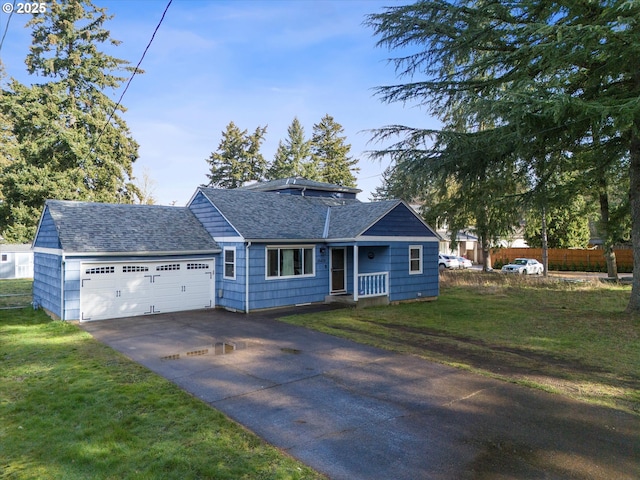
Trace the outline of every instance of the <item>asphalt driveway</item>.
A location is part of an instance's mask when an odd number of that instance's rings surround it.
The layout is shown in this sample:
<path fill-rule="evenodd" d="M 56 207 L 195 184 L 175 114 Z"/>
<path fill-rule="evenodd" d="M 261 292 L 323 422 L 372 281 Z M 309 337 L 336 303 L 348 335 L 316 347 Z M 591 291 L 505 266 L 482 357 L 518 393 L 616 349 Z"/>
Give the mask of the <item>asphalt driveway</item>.
<path fill-rule="evenodd" d="M 216 310 L 128 318 L 85 323 L 80 326 L 101 341 L 166 378 L 243 425 L 271 443 L 333 479 L 640 479 L 640 417 L 501 382 L 409 356 L 399 355 L 276 321 L 277 317 L 293 312 L 285 311 L 245 315 Z"/>

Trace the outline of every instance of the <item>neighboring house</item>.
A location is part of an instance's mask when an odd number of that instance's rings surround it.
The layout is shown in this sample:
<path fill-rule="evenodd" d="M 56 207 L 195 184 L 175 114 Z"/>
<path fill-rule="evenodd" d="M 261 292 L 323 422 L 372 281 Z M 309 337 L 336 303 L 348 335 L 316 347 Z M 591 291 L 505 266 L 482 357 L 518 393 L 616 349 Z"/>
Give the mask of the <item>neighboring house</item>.
<path fill-rule="evenodd" d="M 0 244 L 0 279 L 33 278 L 33 260 L 34 256 L 30 244 Z"/>
<path fill-rule="evenodd" d="M 466 232 L 458 232 L 456 236 L 456 247 L 452 249 L 451 233 L 445 230 L 438 230 L 438 233 L 442 239 L 440 243 L 440 251 L 445 254 L 450 255 L 455 255 L 464 257 L 475 263 L 482 263 L 482 252 L 480 248 L 477 236 Z"/>
<path fill-rule="evenodd" d="M 36 258 L 34 300 L 61 318 L 87 320 L 191 309 L 216 306 L 243 312 L 285 306 L 324 302 L 338 296 L 356 302 L 385 303 L 413 299 L 432 298 L 438 296 L 438 236 L 406 203 L 399 201 L 361 203 L 355 197 L 359 190 L 295 178 L 281 180 L 230 190 L 199 187 L 185 208 L 149 206 L 113 205 L 48 201 L 42 216 L 34 244 Z M 202 276 L 207 273 L 211 283 L 202 286 Z M 208 292 L 208 299 L 203 294 L 187 297 L 193 291 Z"/>

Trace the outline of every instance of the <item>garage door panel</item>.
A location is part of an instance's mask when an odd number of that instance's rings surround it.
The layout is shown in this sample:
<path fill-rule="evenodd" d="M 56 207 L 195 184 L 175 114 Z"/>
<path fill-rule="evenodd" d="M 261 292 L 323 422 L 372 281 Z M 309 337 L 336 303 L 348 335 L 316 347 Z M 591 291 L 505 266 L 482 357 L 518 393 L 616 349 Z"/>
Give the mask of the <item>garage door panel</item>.
<path fill-rule="evenodd" d="M 157 310 L 164 312 L 171 312 L 185 310 L 184 305 L 189 305 L 193 308 L 204 308 L 212 306 L 213 284 L 213 261 L 199 263 L 191 262 L 183 262 L 176 264 L 168 264 L 158 265 L 156 271 L 160 275 L 155 278 L 155 287 L 157 294 L 155 305 Z"/>
<path fill-rule="evenodd" d="M 197 309 L 213 306 L 214 284 L 214 263 L 211 259 L 202 261 L 136 262 L 116 264 L 96 263 L 83 265 L 81 281 L 81 314 L 83 320 L 92 320 Z"/>

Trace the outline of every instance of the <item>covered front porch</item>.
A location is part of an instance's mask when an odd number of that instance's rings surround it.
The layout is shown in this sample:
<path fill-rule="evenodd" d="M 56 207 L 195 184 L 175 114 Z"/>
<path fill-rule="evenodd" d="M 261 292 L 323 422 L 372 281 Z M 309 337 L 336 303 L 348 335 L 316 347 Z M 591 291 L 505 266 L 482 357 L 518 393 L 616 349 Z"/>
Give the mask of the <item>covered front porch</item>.
<path fill-rule="evenodd" d="M 390 250 L 389 245 L 381 245 L 367 244 L 361 245 L 357 244 L 337 244 L 328 246 L 329 252 L 329 294 L 326 298 L 326 302 L 336 302 L 362 305 L 381 305 L 389 303 Z"/>

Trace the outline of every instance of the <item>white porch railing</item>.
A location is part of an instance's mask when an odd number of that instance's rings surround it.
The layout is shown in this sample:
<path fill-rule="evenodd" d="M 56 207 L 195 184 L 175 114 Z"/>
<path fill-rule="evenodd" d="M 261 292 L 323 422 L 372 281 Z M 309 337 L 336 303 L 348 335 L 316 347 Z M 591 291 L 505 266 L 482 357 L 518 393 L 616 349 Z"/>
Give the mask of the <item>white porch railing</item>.
<path fill-rule="evenodd" d="M 368 273 L 358 274 L 358 298 L 382 296 L 388 295 L 388 272 L 377 272 L 375 273 Z"/>

